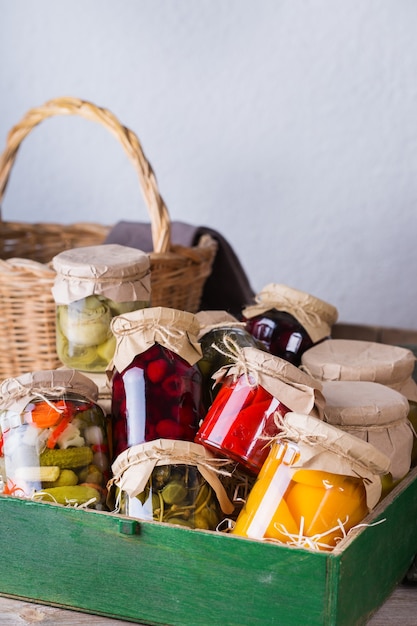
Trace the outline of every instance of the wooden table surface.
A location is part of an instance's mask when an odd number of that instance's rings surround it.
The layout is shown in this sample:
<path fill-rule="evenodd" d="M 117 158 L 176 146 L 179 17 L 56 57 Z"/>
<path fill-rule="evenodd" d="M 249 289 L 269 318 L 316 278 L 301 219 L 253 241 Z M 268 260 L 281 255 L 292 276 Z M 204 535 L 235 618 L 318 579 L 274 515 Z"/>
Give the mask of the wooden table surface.
<path fill-rule="evenodd" d="M 131 626 L 131 622 L 101 617 L 70 610 L 65 610 L 54 607 L 16 600 L 10 598 L 0 597 L 0 626 L 18 626 L 40 624 L 54 626 L 58 625 L 63 626 Z M 417 626 L 417 586 L 408 586 L 400 585 L 386 602 L 374 615 L 368 622 L 368 626 L 385 626 L 394 625 L 403 626 Z M 226 626 L 220 623 L 212 626 Z"/>

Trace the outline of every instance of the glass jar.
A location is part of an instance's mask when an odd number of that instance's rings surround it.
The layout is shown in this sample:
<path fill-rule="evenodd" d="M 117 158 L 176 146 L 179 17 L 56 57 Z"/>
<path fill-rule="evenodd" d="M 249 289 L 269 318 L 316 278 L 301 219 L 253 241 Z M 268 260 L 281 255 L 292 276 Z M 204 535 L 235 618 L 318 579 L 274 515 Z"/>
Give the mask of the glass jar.
<path fill-rule="evenodd" d="M 286 360 L 297 366 L 300 365 L 302 354 L 317 343 L 331 336 L 331 328 L 338 318 L 337 308 L 311 295 L 284 285 L 271 283 L 255 296 L 256 304 L 248 306 L 242 310 L 242 314 L 246 324 L 246 328 L 257 340 L 261 342 L 270 353 Z"/>
<path fill-rule="evenodd" d="M 230 514 L 234 509 L 218 476 L 219 469 L 223 474 L 226 463 L 214 459 L 207 450 L 196 444 L 188 442 L 162 439 L 131 447 L 119 455 L 112 466 L 113 478 L 111 482 L 116 486 L 116 510 L 125 515 L 145 520 L 179 525 L 194 529 L 215 530 L 224 514 Z"/>
<path fill-rule="evenodd" d="M 148 255 L 139 250 L 116 244 L 105 244 L 97 246 L 77 248 L 65 251 L 55 256 L 52 262 L 57 273 L 52 292 L 57 306 L 56 329 L 56 344 L 58 357 L 65 366 L 87 372 L 104 372 L 113 356 L 116 343 L 110 328 L 112 318 L 123 313 L 148 307 L 150 303 L 150 263 Z"/>
<path fill-rule="evenodd" d="M 412 424 L 416 434 L 417 431 L 417 384 L 413 378 L 416 357 L 412 351 L 404 347 L 390 345 L 382 343 L 343 339 L 333 339 L 315 346 L 303 353 L 301 362 L 303 368 L 320 381 L 363 381 L 379 383 L 387 386 L 403 394 L 409 402 L 408 418 Z M 414 439 L 411 460 L 412 466 L 417 463 L 417 437 L 414 433 Z"/>
<path fill-rule="evenodd" d="M 198 366 L 202 374 L 203 396 L 203 401 L 206 412 L 209 408 L 221 387 L 213 383 L 213 376 L 221 367 L 233 363 L 233 358 L 230 354 L 230 350 L 234 348 L 255 347 L 263 349 L 263 345 L 254 338 L 245 328 L 245 324 L 224 311 L 200 311 L 195 315 L 200 324 L 199 340 L 202 350 L 202 357 L 198 362 Z"/>
<path fill-rule="evenodd" d="M 409 405 L 405 395 L 380 383 L 365 381 L 322 381 L 323 393 L 326 399 L 326 421 L 340 429 L 372 444 L 389 458 L 391 463 L 388 477 L 384 477 L 384 495 L 409 472 L 411 465 L 411 456 L 414 439 L 413 429 L 408 419 Z"/>
<path fill-rule="evenodd" d="M 202 379 L 197 363 L 201 356 L 201 350 L 197 340 L 198 324 L 193 314 L 161 307 L 153 307 L 114 318 L 111 329 L 117 339 L 117 348 L 113 362 L 111 407 L 113 440 L 113 459 L 128 447 L 159 438 L 193 441 L 203 412 L 202 403 Z"/>
<path fill-rule="evenodd" d="M 251 472 L 257 474 L 268 455 L 268 441 L 279 433 L 279 417 L 283 417 L 288 411 L 298 409 L 322 417 L 324 402 L 320 389 L 321 385 L 287 361 L 266 353 L 255 348 L 247 347 L 234 355 L 234 364 L 216 372 L 217 380 L 222 386 L 200 426 L 194 441 L 207 447 L 214 452 L 233 459 Z"/>
<path fill-rule="evenodd" d="M 91 380 L 75 370 L 47 370 L 23 375 L 15 379 L 8 379 L 0 386 L 0 423 L 2 434 L 6 479 L 5 494 L 66 505 L 86 506 L 98 509 L 105 509 L 106 489 L 110 467 L 106 420 L 102 410 L 97 404 L 97 387 Z"/>
<path fill-rule="evenodd" d="M 380 474 L 385 473 L 389 467 L 389 459 L 372 446 L 313 417 L 289 412 L 284 419 L 282 434 L 274 443 L 231 533 L 258 540 L 267 539 L 307 549 L 328 551 L 332 550 L 351 528 L 360 523 L 379 500 L 381 491 Z"/>

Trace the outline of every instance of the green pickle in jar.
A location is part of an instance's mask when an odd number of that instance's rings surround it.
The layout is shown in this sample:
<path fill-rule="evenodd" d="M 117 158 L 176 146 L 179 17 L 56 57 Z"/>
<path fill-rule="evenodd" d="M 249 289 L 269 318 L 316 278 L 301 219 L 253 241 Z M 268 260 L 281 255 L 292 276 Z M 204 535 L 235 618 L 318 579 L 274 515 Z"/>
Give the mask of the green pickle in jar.
<path fill-rule="evenodd" d="M 56 304 L 56 345 L 58 357 L 65 366 L 87 372 L 104 372 L 113 357 L 116 345 L 116 341 L 110 329 L 111 320 L 115 317 L 132 311 L 148 307 L 150 303 L 150 264 L 148 255 L 139 250 L 115 244 L 108 244 L 67 250 L 54 257 L 53 266 L 57 273 L 53 289 L 53 294 Z"/>
<path fill-rule="evenodd" d="M 227 459 L 216 459 L 200 445 L 190 442 L 161 439 L 137 445 L 127 449 L 118 456 L 112 466 L 113 477 L 111 481 L 116 487 L 116 508 L 120 513 L 139 519 L 183 526 L 193 529 L 215 530 L 225 515 L 233 512 L 234 508 L 217 473 L 220 468 L 231 463 Z"/>
<path fill-rule="evenodd" d="M 106 508 L 106 489 L 110 468 L 106 418 L 97 403 L 98 389 L 94 382 L 75 370 L 51 370 L 26 374 L 16 379 L 9 379 L 3 382 L 0 388 L 0 424 L 2 433 L 5 474 L 4 494 L 12 496 L 44 501 L 69 506 L 82 506 L 101 510 Z"/>

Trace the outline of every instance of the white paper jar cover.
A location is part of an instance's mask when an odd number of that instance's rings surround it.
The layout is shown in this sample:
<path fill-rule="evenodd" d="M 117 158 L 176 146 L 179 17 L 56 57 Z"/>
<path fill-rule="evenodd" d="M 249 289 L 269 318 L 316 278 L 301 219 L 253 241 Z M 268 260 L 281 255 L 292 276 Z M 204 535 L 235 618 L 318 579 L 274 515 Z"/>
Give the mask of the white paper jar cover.
<path fill-rule="evenodd" d="M 404 477 L 410 469 L 411 463 L 411 454 L 414 436 L 412 427 L 408 419 L 409 403 L 404 395 L 382 384 L 365 381 L 324 381 L 322 390 L 326 401 L 325 410 L 325 421 L 342 429 L 372 444 L 391 459 L 391 474 L 394 481 Z"/>

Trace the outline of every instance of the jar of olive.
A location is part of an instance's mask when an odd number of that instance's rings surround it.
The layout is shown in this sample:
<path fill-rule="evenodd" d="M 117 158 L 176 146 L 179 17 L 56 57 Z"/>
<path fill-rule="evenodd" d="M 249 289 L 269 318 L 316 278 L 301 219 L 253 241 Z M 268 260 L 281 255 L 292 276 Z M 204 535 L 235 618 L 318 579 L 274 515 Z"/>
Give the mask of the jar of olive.
<path fill-rule="evenodd" d="M 214 530 L 222 519 L 223 515 L 232 513 L 234 508 L 219 477 L 222 473 L 227 473 L 225 469 L 229 462 L 225 459 L 214 458 L 207 450 L 195 443 L 176 440 L 161 439 L 130 447 L 118 456 L 112 466 L 113 477 L 110 483 L 116 487 L 116 510 L 123 514 L 145 520 L 154 521 L 201 529 Z"/>
<path fill-rule="evenodd" d="M 114 354 L 116 342 L 110 329 L 110 323 L 113 317 L 128 312 L 148 307 L 150 303 L 150 261 L 148 255 L 140 250 L 116 244 L 107 244 L 99 246 L 83 247 L 64 251 L 54 257 L 52 263 L 57 274 L 52 292 L 57 306 L 56 329 L 56 345 L 58 357 L 66 367 L 88 372 L 104 372 Z"/>
<path fill-rule="evenodd" d="M 0 426 L 2 435 L 5 472 L 4 480 L 4 494 L 72 506 L 84 506 L 99 509 L 105 509 L 106 485 L 109 478 L 110 465 L 106 421 L 103 411 L 97 403 L 98 389 L 94 382 L 76 370 L 59 369 L 29 373 L 3 381 L 0 387 Z"/>

